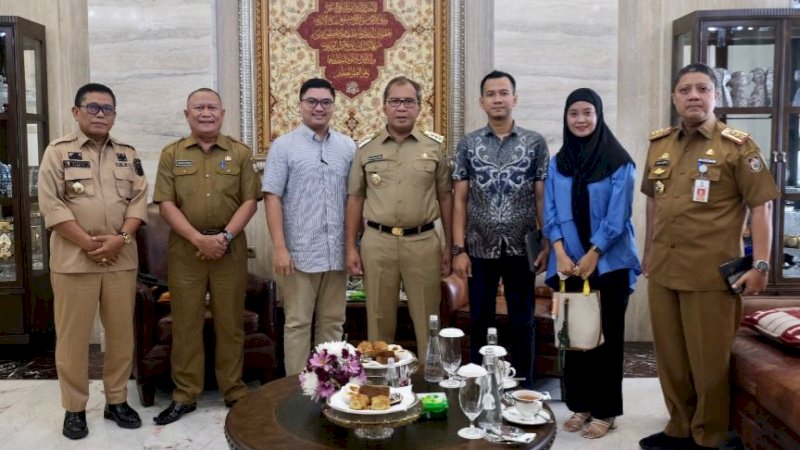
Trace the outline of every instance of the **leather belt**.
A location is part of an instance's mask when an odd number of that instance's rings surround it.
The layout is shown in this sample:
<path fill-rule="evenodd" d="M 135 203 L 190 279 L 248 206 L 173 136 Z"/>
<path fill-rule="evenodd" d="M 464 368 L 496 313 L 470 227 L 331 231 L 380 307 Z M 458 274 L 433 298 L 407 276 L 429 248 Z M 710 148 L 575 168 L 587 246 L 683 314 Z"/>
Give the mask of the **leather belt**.
<path fill-rule="evenodd" d="M 222 228 L 214 228 L 210 229 L 204 230 L 199 231 L 204 235 L 216 235 L 221 233 L 225 230 Z"/>
<path fill-rule="evenodd" d="M 434 224 L 433 222 L 417 227 L 406 228 L 398 227 L 391 227 L 379 224 L 371 221 L 367 221 L 368 226 L 377 230 L 383 232 L 397 236 L 410 236 L 422 233 L 430 230 L 434 228 Z"/>

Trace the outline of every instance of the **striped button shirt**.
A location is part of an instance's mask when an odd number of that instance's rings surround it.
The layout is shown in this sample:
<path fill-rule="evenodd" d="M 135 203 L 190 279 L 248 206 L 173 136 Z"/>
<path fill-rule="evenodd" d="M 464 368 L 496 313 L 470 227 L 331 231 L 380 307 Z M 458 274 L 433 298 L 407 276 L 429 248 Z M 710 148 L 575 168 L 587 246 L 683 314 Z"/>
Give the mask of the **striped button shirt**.
<path fill-rule="evenodd" d="M 344 221 L 348 173 L 356 148 L 354 140 L 332 129 L 322 141 L 308 126 L 303 125 L 277 139 L 272 145 L 268 155 L 262 185 L 263 192 L 274 194 L 282 198 L 284 231 L 287 248 L 297 269 L 304 272 L 313 273 L 344 269 Z"/>

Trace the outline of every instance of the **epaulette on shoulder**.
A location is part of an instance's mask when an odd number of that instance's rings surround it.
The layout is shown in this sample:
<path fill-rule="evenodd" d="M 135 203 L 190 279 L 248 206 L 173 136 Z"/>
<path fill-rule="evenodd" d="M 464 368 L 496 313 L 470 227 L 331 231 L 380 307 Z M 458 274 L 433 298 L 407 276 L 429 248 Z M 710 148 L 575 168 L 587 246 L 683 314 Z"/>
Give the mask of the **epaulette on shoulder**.
<path fill-rule="evenodd" d="M 110 141 L 117 145 L 121 147 L 126 147 L 135 152 L 135 148 L 131 145 L 121 141 L 114 137 L 109 137 Z"/>
<path fill-rule="evenodd" d="M 432 131 L 423 131 L 423 132 L 426 136 L 440 144 L 444 142 L 445 137 Z"/>
<path fill-rule="evenodd" d="M 649 141 L 654 141 L 663 137 L 667 136 L 672 133 L 675 127 L 666 127 L 651 131 L 648 137 Z"/>
<path fill-rule="evenodd" d="M 374 134 L 363 139 L 358 143 L 358 147 L 361 148 L 365 146 L 367 144 L 372 140 L 374 139 L 376 135 Z"/>
<path fill-rule="evenodd" d="M 56 145 L 61 143 L 70 142 L 76 141 L 78 137 L 76 133 L 72 133 L 58 138 L 51 142 L 51 145 Z"/>
<path fill-rule="evenodd" d="M 721 133 L 722 136 L 740 145 L 745 143 L 749 139 L 749 135 L 748 133 L 734 128 L 726 127 Z"/>

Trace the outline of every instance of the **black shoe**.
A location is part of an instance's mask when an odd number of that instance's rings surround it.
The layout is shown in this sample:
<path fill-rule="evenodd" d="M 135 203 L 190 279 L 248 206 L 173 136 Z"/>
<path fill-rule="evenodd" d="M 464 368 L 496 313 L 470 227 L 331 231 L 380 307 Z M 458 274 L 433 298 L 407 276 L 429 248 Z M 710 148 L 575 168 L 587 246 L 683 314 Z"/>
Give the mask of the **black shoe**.
<path fill-rule="evenodd" d="M 165 425 L 179 420 L 182 416 L 196 410 L 196 403 L 192 403 L 187 405 L 182 404 L 175 401 L 172 401 L 170 405 L 152 420 L 158 425 Z"/>
<path fill-rule="evenodd" d="M 66 411 L 63 426 L 63 435 L 70 439 L 80 439 L 86 437 L 88 434 L 88 429 L 86 419 L 85 411 L 73 412 Z"/>
<path fill-rule="evenodd" d="M 693 439 L 689 437 L 682 438 L 670 436 L 663 432 L 659 432 L 642 439 L 638 442 L 642 450 L 684 450 L 693 448 L 695 445 Z"/>
<path fill-rule="evenodd" d="M 141 427 L 142 423 L 138 413 L 127 404 L 127 402 L 116 404 L 106 404 L 104 411 L 104 418 L 106 419 L 113 420 L 120 428 L 133 429 Z"/>

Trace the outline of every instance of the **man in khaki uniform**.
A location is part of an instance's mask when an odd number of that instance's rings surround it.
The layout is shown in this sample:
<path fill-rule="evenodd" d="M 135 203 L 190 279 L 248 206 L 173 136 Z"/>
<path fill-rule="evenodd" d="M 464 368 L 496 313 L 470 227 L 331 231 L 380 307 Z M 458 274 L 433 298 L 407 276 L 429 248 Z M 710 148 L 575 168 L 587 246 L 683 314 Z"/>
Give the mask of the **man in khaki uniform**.
<path fill-rule="evenodd" d="M 445 160 L 443 138 L 431 132 L 422 132 L 414 127 L 420 111 L 421 91 L 417 83 L 405 77 L 396 77 L 388 83 L 384 92 L 384 112 L 387 118 L 387 128 L 363 144 L 355 156 L 349 175 L 345 233 L 346 259 L 349 272 L 354 275 L 364 275 L 369 339 L 393 342 L 395 338 L 397 308 L 401 280 L 408 299 L 408 308 L 414 325 L 418 355 L 423 359 L 427 343 L 429 314 L 438 314 L 440 299 L 440 279 L 450 273 L 450 234 L 452 218 L 452 199 L 450 170 Z M 434 230 L 434 221 L 441 216 L 445 237 L 444 246 Z M 359 251 L 355 242 L 364 218 L 366 224 Z"/>
<path fill-rule="evenodd" d="M 750 211 L 754 265 L 736 284 L 744 288 L 744 295 L 756 294 L 765 289 L 769 267 L 771 232 L 771 202 L 779 193 L 759 149 L 747 133 L 727 127 L 715 118 L 715 75 L 708 66 L 696 62 L 678 72 L 672 99 L 681 121 L 680 126 L 657 130 L 652 135 L 641 190 L 647 197 L 647 230 L 642 268 L 649 279 L 649 302 L 659 377 L 670 418 L 664 430 L 639 441 L 643 449 L 718 448 L 724 443 L 728 429 L 729 403 L 729 364 L 731 347 L 741 314 L 741 296 L 730 294 L 718 270 L 720 265 L 741 255 L 743 226 L 747 207 Z"/>
<path fill-rule="evenodd" d="M 106 401 L 104 416 L 124 428 L 137 428 L 142 425 L 139 416 L 127 403 L 127 383 L 131 373 L 133 357 L 133 319 L 136 277 L 138 262 L 136 244 L 133 235 L 146 217 L 147 182 L 134 149 L 108 135 L 116 118 L 116 103 L 114 93 L 106 86 L 92 83 L 81 87 L 77 92 L 72 112 L 80 130 L 50 143 L 43 156 L 38 179 L 40 208 L 47 227 L 53 231 L 50 240 L 50 272 L 55 299 L 56 363 L 65 416 L 62 433 L 70 439 L 80 439 L 88 434 L 85 411 L 89 395 L 88 366 L 88 348 L 94 317 L 99 306 L 100 318 L 105 329 L 106 351 L 104 358 L 103 379 Z"/>
<path fill-rule="evenodd" d="M 256 204 L 261 195 L 258 177 L 252 166 L 252 152 L 245 144 L 220 133 L 225 113 L 219 95 L 211 89 L 200 88 L 189 95 L 184 113 L 192 134 L 164 147 L 160 159 L 153 201 L 160 204 L 160 214 L 172 228 L 169 239 L 168 274 L 173 320 L 172 375 L 176 387 L 171 404 L 153 420 L 160 425 L 172 423 L 196 408 L 196 398 L 202 393 L 204 382 L 203 326 L 206 309 L 206 293 L 210 294 L 210 308 L 216 337 L 215 374 L 227 406 L 231 406 L 248 392 L 242 380 L 244 335 L 243 322 L 247 269 L 247 243 L 243 229 L 256 211 Z"/>

